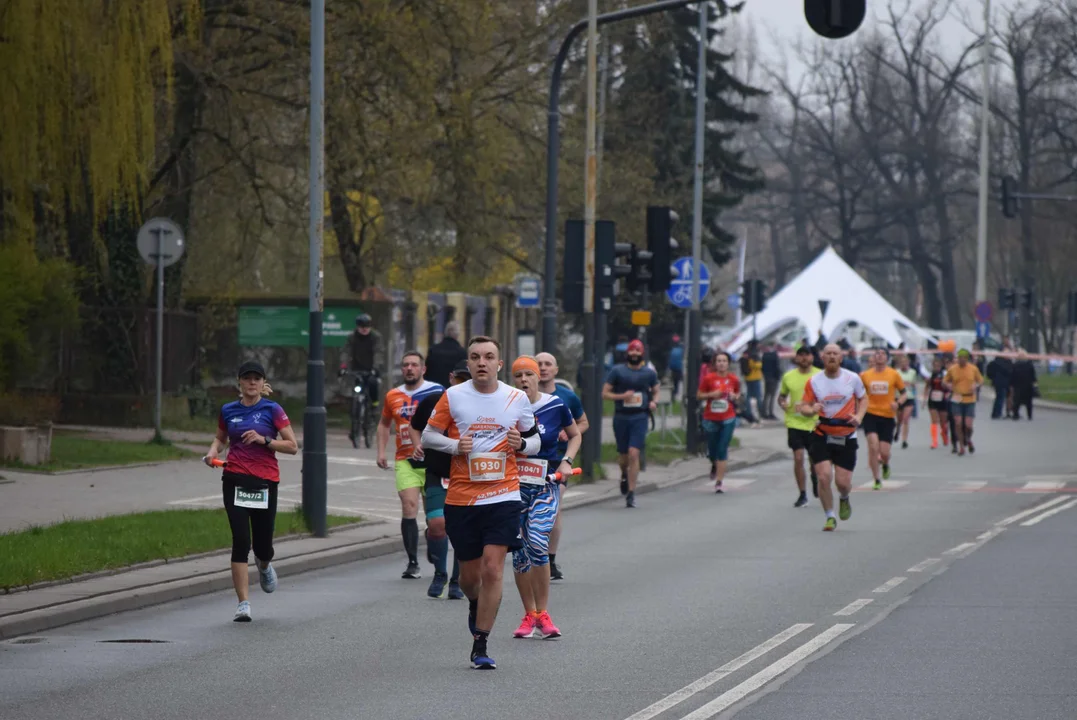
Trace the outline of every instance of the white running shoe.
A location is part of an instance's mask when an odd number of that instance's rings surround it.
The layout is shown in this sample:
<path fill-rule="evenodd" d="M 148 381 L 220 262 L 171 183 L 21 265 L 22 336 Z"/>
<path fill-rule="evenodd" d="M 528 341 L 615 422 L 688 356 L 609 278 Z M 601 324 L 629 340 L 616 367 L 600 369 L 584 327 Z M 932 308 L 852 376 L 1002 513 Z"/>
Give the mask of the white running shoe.
<path fill-rule="evenodd" d="M 249 601 L 243 601 L 238 604 L 233 620 L 236 622 L 252 622 L 251 610 Z"/>
<path fill-rule="evenodd" d="M 263 571 L 259 567 L 260 583 L 261 589 L 268 594 L 274 592 L 277 587 L 277 575 L 270 562 Z"/>

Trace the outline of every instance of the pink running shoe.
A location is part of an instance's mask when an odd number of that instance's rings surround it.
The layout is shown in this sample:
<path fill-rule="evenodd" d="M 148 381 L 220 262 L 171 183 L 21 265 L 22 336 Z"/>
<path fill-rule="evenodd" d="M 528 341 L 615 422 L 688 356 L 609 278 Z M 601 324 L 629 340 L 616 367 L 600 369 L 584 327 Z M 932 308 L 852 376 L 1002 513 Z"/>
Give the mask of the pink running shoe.
<path fill-rule="evenodd" d="M 543 611 L 533 616 L 533 623 L 537 633 L 545 639 L 557 638 L 561 636 L 561 632 L 553 623 L 552 619 L 547 611 Z"/>
<path fill-rule="evenodd" d="M 536 630 L 535 621 L 535 617 L 528 613 L 523 618 L 520 625 L 514 633 L 514 638 L 530 638 L 534 636 Z"/>

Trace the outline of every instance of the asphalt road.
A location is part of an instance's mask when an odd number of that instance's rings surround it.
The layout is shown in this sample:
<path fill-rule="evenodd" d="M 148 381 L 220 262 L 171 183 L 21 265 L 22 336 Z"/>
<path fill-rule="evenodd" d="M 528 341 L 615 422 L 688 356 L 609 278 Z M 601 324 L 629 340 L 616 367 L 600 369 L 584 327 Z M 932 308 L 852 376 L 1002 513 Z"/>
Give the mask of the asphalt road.
<path fill-rule="evenodd" d="M 774 463 L 731 478 L 731 492 L 716 497 L 703 482 L 642 496 L 635 511 L 616 501 L 569 512 L 560 558 L 568 578 L 554 587 L 550 610 L 565 636 L 558 641 L 512 640 L 521 609 L 508 576 L 504 604 L 489 647 L 500 668 L 487 674 L 469 670 L 465 602 L 427 600 L 424 582 L 404 582 L 395 556 L 282 579 L 275 595 L 251 594 L 255 623 L 232 624 L 233 594 L 221 593 L 98 620 L 0 644 L 0 717 L 15 718 L 225 717 L 280 718 L 449 718 L 506 717 L 527 713 L 553 718 L 667 720 L 719 717 L 770 718 L 1073 718 L 1077 713 L 1074 544 L 1077 493 L 1077 416 L 1043 411 L 1034 423 L 980 420 L 977 454 L 960 458 L 925 448 L 926 424 L 920 423 L 913 448 L 897 451 L 890 490 L 854 492 L 852 518 L 832 534 L 820 532 L 824 518 L 816 503 L 797 511 L 787 462 Z M 871 481 L 863 451 L 856 485 Z"/>

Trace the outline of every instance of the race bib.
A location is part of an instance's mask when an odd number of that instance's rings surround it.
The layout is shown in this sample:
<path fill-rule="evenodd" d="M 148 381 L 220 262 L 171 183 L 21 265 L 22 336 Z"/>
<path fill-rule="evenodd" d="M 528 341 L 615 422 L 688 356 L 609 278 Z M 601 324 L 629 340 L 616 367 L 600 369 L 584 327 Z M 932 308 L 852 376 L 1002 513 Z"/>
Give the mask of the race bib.
<path fill-rule="evenodd" d="M 880 395 L 886 395 L 889 391 L 889 383 L 885 381 L 872 381 L 869 386 L 869 390 L 871 394 Z"/>
<path fill-rule="evenodd" d="M 729 402 L 725 399 L 712 399 L 710 403 L 710 411 L 714 413 L 724 413 L 728 411 L 729 407 Z"/>
<path fill-rule="evenodd" d="M 847 438 L 846 436 L 834 435 L 827 435 L 827 444 L 841 447 L 845 446 Z"/>
<path fill-rule="evenodd" d="M 545 485 L 547 481 L 547 461 L 530 458 L 518 458 L 516 462 L 519 473 L 520 484 L 537 485 Z"/>
<path fill-rule="evenodd" d="M 929 398 L 931 402 L 939 402 L 943 401 L 944 397 L 944 392 L 939 390 L 935 390 L 930 393 Z"/>
<path fill-rule="evenodd" d="M 397 433 L 400 445 L 403 446 L 409 446 L 413 445 L 410 433 L 410 423 L 401 423 L 398 427 Z"/>
<path fill-rule="evenodd" d="M 268 509 L 269 501 L 269 495 L 268 488 L 258 489 L 246 489 L 235 486 L 234 503 L 235 507 L 242 507 L 252 509 Z"/>
<path fill-rule="evenodd" d="M 506 453 L 473 453 L 468 455 L 469 473 L 471 482 L 497 482 L 505 479 L 506 463 Z"/>
<path fill-rule="evenodd" d="M 639 392 L 635 392 L 627 399 L 623 403 L 624 408 L 641 408 L 643 405 L 643 394 Z"/>
<path fill-rule="evenodd" d="M 448 490 L 450 482 L 449 478 L 442 478 L 441 481 L 441 485 L 443 489 Z"/>

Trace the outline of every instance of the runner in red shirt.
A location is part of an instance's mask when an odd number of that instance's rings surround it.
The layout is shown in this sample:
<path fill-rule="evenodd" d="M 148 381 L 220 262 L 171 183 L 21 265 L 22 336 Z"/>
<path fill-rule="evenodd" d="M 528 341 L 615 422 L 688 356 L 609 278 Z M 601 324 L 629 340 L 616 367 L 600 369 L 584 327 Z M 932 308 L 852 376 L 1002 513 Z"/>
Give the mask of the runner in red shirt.
<path fill-rule="evenodd" d="M 714 355 L 712 371 L 701 376 L 697 397 L 703 404 L 703 428 L 707 436 L 708 456 L 712 464 L 710 476 L 715 483 L 715 493 L 723 493 L 722 485 L 727 466 L 728 450 L 736 425 L 736 405 L 740 392 L 740 381 L 735 374 L 729 373 L 731 359 L 729 354 L 724 351 L 719 351 Z"/>

